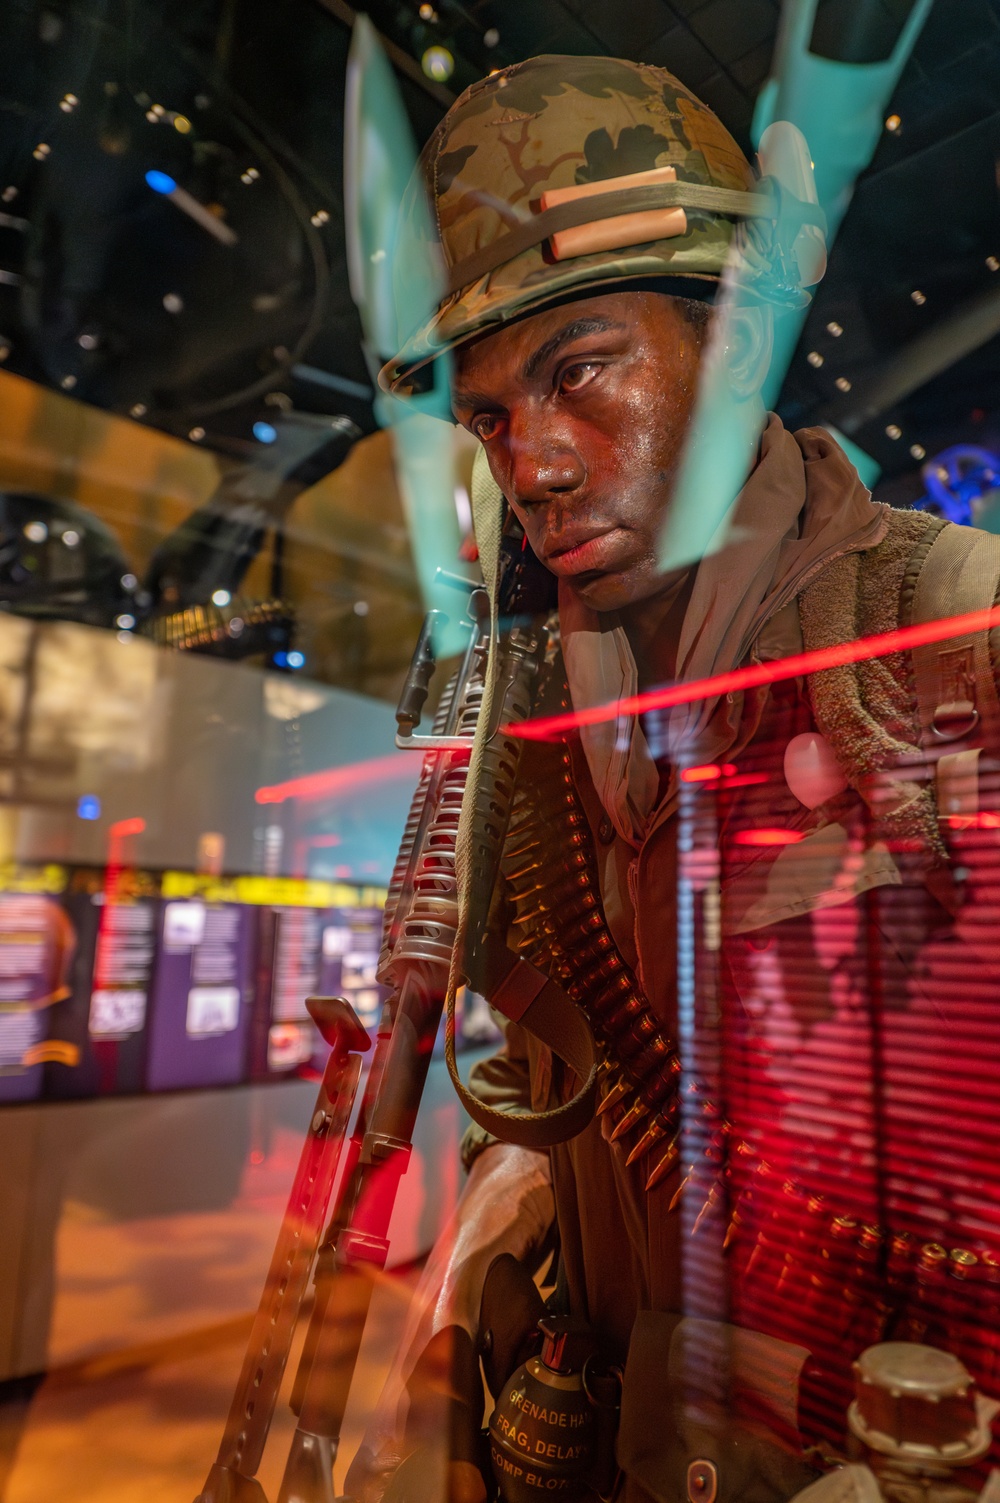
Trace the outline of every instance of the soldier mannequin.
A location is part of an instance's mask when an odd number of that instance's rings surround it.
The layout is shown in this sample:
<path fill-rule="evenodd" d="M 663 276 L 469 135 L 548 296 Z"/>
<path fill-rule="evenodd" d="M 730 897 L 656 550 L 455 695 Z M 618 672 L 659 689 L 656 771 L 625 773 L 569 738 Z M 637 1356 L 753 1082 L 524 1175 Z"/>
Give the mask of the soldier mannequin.
<path fill-rule="evenodd" d="M 729 668 L 897 624 L 901 586 L 930 518 L 895 519 L 872 502 L 840 449 L 819 429 L 790 436 L 759 404 L 772 341 L 767 245 L 737 230 L 751 170 L 717 121 L 668 73 L 610 59 L 539 58 L 484 81 L 456 102 L 424 154 L 453 291 L 381 376 L 384 386 L 404 395 L 441 348 L 454 351 L 454 416 L 481 441 L 492 477 L 538 558 L 556 578 L 569 689 L 577 709 L 588 700 L 586 653 L 620 626 L 623 692 Z M 346 1485 L 350 1496 L 377 1496 L 400 1459 L 422 1438 L 451 1427 L 450 1492 L 457 1503 L 479 1503 L 486 1495 L 475 1448 L 481 1415 L 473 1350 L 485 1269 L 503 1251 L 534 1267 L 557 1221 L 569 1303 L 626 1366 L 624 1405 L 631 1441 L 619 1452 L 627 1497 L 684 1500 L 689 1464 L 709 1455 L 721 1503 L 784 1503 L 816 1474 L 802 1458 L 803 1443 L 763 1427 L 753 1440 L 723 1413 L 717 1422 L 671 1417 L 637 1354 L 644 1342 L 666 1369 L 672 1321 L 683 1308 L 677 1168 L 656 1185 L 594 1125 L 548 1154 L 503 1144 L 474 1128 L 465 1145 L 470 1176 L 452 1229 L 432 1255 L 394 1369 Z M 947 856 L 922 795 L 869 808 L 866 778 L 919 738 L 912 696 L 900 678 L 880 680 L 882 699 L 848 684 L 833 706 L 811 687 L 705 704 L 697 735 L 705 762 L 823 732 L 835 786 L 829 803 L 775 789 L 768 810 L 810 835 L 839 831 L 853 863 L 836 901 L 848 909 L 874 888 L 917 890 L 926 910 L 944 918 Z M 676 1031 L 677 767 L 634 721 L 626 744 L 575 746 L 572 773 L 591 826 L 606 922 L 664 1027 Z M 762 435 L 755 465 L 732 510 L 739 523 L 732 546 L 704 564 L 666 576 L 657 565 L 657 540 L 671 499 L 714 318 L 709 301 L 736 245 L 761 267 L 760 296 L 726 314 L 726 362 L 735 396 L 760 409 Z M 724 210 L 703 213 L 689 202 L 684 231 L 657 238 L 646 223 L 639 244 L 591 234 L 578 253 L 561 258 L 523 226 L 546 211 L 543 190 L 604 180 L 617 185 L 671 163 L 679 181 L 725 188 Z M 804 867 L 785 902 L 767 857 L 722 892 L 732 975 L 779 931 L 794 938 L 830 897 Z M 476 1090 L 496 1107 L 538 1109 L 560 1098 L 549 1058 L 510 1028 L 506 1051 L 476 1073 Z M 804 1356 L 778 1318 L 755 1350 L 757 1366 L 789 1374 L 793 1394 Z M 868 1169 L 848 1154 L 840 1167 L 844 1208 L 861 1220 L 872 1215 L 859 1185 Z M 911 872 L 887 854 L 885 830 L 905 827 L 920 845 Z M 662 1430 L 659 1454 L 650 1461 L 635 1435 Z M 802 1173 L 793 1138 L 784 1172 Z M 448 1419 L 440 1395 L 458 1397 Z M 754 1004 L 753 977 L 739 995 Z"/>
<path fill-rule="evenodd" d="M 672 677 L 671 636 L 662 626 L 665 605 L 676 598 L 676 579 L 664 579 L 657 563 L 657 544 L 691 417 L 710 312 L 708 305 L 654 292 L 624 290 L 590 297 L 540 313 L 458 349 L 452 404 L 457 420 L 483 443 L 494 478 L 524 528 L 535 555 L 593 611 L 621 611 L 639 664 L 640 681 L 662 683 Z M 727 360 L 732 381 L 743 400 L 755 400 L 768 366 L 769 313 L 756 307 L 742 310 L 729 322 L 734 345 Z"/>

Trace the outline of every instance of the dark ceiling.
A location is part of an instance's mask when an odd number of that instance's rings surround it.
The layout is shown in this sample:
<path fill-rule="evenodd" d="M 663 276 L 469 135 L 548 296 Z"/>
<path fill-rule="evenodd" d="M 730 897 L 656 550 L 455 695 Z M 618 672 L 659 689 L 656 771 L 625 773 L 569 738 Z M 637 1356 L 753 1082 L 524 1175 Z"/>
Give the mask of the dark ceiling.
<path fill-rule="evenodd" d="M 253 454 L 254 426 L 288 410 L 347 415 L 365 432 L 374 426 L 359 327 L 348 293 L 342 222 L 343 95 L 351 9 L 341 0 L 55 0 L 0 0 L 5 44 L 0 62 L 0 308 L 0 354 L 9 368 L 82 398 L 238 455 Z M 782 414 L 796 425 L 850 414 L 851 392 L 871 369 L 970 299 L 1000 287 L 1000 240 L 1000 0 L 937 0 L 886 114 L 899 116 L 858 187 L 781 395 Z M 715 109 L 746 148 L 754 100 L 769 67 L 779 13 L 777 0 L 503 0 L 436 1 L 428 20 L 415 0 L 372 0 L 366 8 L 389 46 L 417 137 L 424 140 L 456 91 L 491 68 L 537 52 L 612 53 L 668 67 Z M 993 339 L 853 433 L 884 468 L 893 495 L 919 492 L 919 452 L 969 440 L 1000 447 L 1000 340 Z M 166 173 L 203 205 L 219 205 L 238 242 L 229 247 L 148 187 L 148 170 Z M 436 41 L 452 51 L 456 68 L 446 87 L 422 77 L 418 59 Z M 820 21 L 851 8 L 884 9 L 890 27 L 901 0 L 820 0 Z"/>

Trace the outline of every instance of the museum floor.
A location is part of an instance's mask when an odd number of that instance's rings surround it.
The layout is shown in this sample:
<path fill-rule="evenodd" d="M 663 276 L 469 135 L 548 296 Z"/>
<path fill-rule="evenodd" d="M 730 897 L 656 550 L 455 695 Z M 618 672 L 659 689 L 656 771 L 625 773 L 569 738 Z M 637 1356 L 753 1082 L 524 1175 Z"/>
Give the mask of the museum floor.
<path fill-rule="evenodd" d="M 114 1354 L 52 1373 L 24 1407 L 11 1391 L 0 1411 L 0 1442 L 7 1457 L 0 1475 L 0 1503 L 39 1503 L 43 1499 L 72 1499 L 77 1503 L 192 1503 L 214 1458 L 249 1328 L 249 1319 L 240 1318 L 197 1333 Z M 361 1418 L 374 1403 L 415 1274 L 411 1271 L 385 1276 L 376 1292 L 346 1424 L 341 1455 L 349 1460 L 361 1439 Z M 260 1480 L 272 1500 L 276 1495 L 294 1422 L 286 1398 L 298 1354 L 295 1348 L 260 1473 Z M 336 1483 L 342 1484 L 344 1468 L 337 1468 Z"/>

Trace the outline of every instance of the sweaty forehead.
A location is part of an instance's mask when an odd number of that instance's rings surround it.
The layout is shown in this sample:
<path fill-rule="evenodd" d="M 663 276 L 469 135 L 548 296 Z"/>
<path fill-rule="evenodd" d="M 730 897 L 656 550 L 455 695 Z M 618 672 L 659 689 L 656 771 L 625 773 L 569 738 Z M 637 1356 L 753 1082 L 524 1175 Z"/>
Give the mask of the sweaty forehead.
<path fill-rule="evenodd" d="M 647 306 L 651 294 L 624 292 L 578 300 L 555 309 L 544 310 L 459 347 L 455 353 L 455 390 L 457 401 L 472 387 L 489 378 L 517 374 L 531 379 L 566 348 L 587 337 L 639 328 L 645 323 L 650 311 Z"/>

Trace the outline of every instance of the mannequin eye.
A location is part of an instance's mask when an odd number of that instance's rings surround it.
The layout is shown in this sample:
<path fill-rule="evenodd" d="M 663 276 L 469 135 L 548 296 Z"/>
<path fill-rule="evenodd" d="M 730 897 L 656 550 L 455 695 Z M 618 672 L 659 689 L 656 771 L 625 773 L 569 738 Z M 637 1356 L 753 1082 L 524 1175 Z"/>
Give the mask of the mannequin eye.
<path fill-rule="evenodd" d="M 559 376 L 558 387 L 561 392 L 570 393 L 581 390 L 591 382 L 603 367 L 597 362 L 581 362 L 565 367 Z"/>
<path fill-rule="evenodd" d="M 485 443 L 495 436 L 498 430 L 500 421 L 496 414 L 482 413 L 475 416 L 470 425 L 471 431 L 481 442 Z"/>

